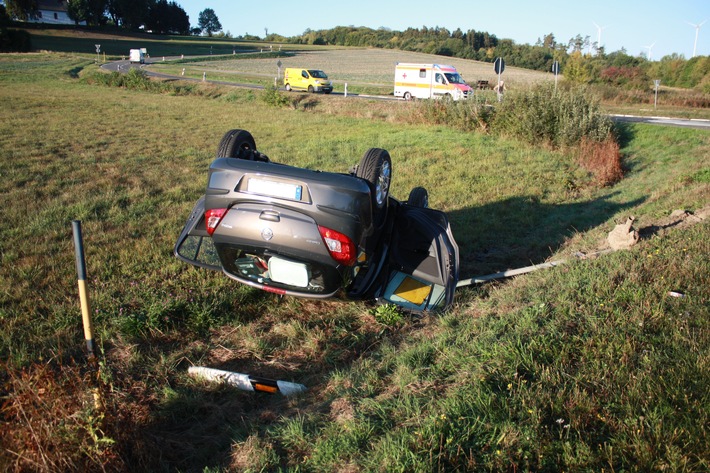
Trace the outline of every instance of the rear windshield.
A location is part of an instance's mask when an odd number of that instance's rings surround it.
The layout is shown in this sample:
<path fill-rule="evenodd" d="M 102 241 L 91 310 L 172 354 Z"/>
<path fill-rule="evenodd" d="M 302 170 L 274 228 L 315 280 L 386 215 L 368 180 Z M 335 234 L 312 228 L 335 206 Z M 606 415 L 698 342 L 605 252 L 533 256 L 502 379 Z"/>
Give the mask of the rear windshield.
<path fill-rule="evenodd" d="M 308 70 L 309 73 L 312 77 L 322 79 L 326 79 L 328 78 L 326 74 L 323 71 L 319 70 Z"/>

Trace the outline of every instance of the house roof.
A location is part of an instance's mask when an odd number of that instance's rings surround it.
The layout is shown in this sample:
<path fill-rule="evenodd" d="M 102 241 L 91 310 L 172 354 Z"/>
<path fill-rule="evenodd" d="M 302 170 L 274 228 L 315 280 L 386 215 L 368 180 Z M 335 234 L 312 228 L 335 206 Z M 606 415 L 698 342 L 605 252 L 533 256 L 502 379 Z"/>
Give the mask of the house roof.
<path fill-rule="evenodd" d="M 67 4 L 66 0 L 37 0 L 37 10 L 42 11 L 52 11 L 67 12 Z"/>

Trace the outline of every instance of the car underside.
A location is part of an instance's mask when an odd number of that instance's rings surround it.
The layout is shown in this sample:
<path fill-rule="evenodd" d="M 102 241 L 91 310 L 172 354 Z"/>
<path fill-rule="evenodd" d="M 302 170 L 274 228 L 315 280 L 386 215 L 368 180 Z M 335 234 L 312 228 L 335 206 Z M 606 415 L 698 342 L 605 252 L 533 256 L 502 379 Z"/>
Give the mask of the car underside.
<path fill-rule="evenodd" d="M 199 267 L 222 271 L 228 276 L 244 284 L 278 294 L 314 298 L 344 296 L 349 299 L 369 299 L 392 303 L 414 312 L 446 309 L 451 304 L 458 276 L 458 250 L 445 213 L 428 208 L 428 193 L 421 187 L 414 188 L 407 201 L 402 202 L 388 195 L 392 166 L 388 151 L 376 148 L 369 149 L 350 173 L 336 173 L 313 170 L 275 163 L 257 149 L 252 135 L 244 130 L 230 130 L 221 141 L 216 158 L 210 166 L 205 194 L 196 203 L 175 246 L 175 254 L 179 259 Z"/>

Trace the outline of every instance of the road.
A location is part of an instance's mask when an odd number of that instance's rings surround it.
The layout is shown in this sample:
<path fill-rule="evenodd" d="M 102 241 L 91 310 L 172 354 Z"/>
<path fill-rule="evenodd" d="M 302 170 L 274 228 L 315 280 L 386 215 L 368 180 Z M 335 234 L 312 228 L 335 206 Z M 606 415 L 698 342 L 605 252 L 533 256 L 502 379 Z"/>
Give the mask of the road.
<path fill-rule="evenodd" d="M 631 123 L 643 123 L 657 125 L 683 127 L 707 130 L 710 131 L 710 120 L 700 119 L 683 119 L 667 117 L 650 117 L 627 115 L 615 115 L 610 115 L 613 121 Z M 201 79 L 170 75 L 154 72 L 144 67 L 159 61 L 154 60 L 145 64 L 135 64 L 131 63 L 127 60 L 122 60 L 101 65 L 102 69 L 110 71 L 125 72 L 132 68 L 139 68 L 144 70 L 149 76 L 166 79 L 177 79 L 196 82 L 201 82 Z M 253 84 L 208 80 L 206 81 L 215 84 L 255 89 L 263 89 L 263 86 Z M 348 96 L 381 100 L 402 100 L 389 96 L 383 96 L 363 95 L 348 93 Z M 344 93 L 332 92 L 332 95 L 343 97 Z M 161 60 L 169 60 L 178 59 L 178 57 L 166 57 Z"/>
<path fill-rule="evenodd" d="M 611 117 L 614 121 L 632 123 L 642 123 L 658 125 L 684 127 L 708 130 L 710 131 L 710 120 L 700 119 L 682 119 L 666 117 L 649 117 L 625 115 L 611 115 Z"/>

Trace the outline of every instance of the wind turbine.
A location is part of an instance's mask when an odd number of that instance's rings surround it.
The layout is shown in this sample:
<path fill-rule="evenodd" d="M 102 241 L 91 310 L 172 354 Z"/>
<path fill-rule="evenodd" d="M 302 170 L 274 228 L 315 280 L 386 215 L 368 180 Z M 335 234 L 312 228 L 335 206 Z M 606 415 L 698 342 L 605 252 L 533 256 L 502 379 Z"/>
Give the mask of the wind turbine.
<path fill-rule="evenodd" d="M 647 58 L 650 62 L 651 58 L 651 50 L 652 48 L 655 44 L 655 42 L 648 46 L 645 46 L 646 49 L 648 49 L 648 53 Z"/>
<path fill-rule="evenodd" d="M 698 36 L 700 28 L 707 20 L 705 20 L 699 24 L 695 24 L 688 22 L 687 23 L 692 26 L 696 29 L 695 39 L 694 44 L 693 54 L 692 58 L 696 56 L 696 52 L 697 46 Z"/>
<path fill-rule="evenodd" d="M 609 26 L 600 26 L 594 22 L 593 23 L 597 29 L 598 33 L 597 48 L 597 52 L 598 54 L 599 49 L 601 46 L 601 31 Z"/>

